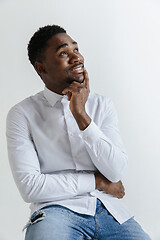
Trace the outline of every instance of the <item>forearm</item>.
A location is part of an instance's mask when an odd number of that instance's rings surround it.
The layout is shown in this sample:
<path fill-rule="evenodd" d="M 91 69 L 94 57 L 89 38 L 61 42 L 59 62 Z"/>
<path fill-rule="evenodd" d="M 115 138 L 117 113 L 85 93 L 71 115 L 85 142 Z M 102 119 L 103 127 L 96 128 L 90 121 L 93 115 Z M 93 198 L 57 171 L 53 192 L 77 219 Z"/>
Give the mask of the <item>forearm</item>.
<path fill-rule="evenodd" d="M 111 140 L 104 135 L 102 131 L 98 128 L 94 122 L 92 122 L 85 131 L 81 131 L 81 136 L 84 140 L 85 145 L 88 152 L 90 156 L 92 161 L 98 170 L 108 179 L 112 182 L 118 182 L 122 177 L 127 166 L 127 156 L 124 150 L 119 147 L 115 146 Z"/>
<path fill-rule="evenodd" d="M 93 173 L 77 172 L 72 172 L 74 173 L 67 172 L 48 174 L 43 174 L 39 172 L 36 171 L 31 173 L 26 173 L 22 172 L 16 173 L 14 169 L 14 175 L 15 181 L 22 197 L 26 202 L 32 203 L 43 202 L 47 202 L 67 199 L 72 198 L 75 196 L 85 194 L 94 191 L 95 187 L 95 177 Z"/>
<path fill-rule="evenodd" d="M 81 113 L 74 113 L 74 112 L 72 113 L 78 125 L 80 130 L 84 130 L 88 127 L 91 122 L 91 119 L 85 111 Z"/>

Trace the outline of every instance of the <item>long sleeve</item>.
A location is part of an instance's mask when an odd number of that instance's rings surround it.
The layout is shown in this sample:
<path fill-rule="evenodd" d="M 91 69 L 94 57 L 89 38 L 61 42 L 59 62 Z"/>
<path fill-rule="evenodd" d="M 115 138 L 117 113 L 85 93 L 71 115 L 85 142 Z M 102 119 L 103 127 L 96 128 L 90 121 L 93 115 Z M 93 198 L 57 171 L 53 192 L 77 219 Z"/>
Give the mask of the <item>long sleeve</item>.
<path fill-rule="evenodd" d="M 122 223 L 131 217 L 131 215 L 118 198 L 114 198 L 109 194 L 104 193 L 95 189 L 95 179 L 94 172 L 98 170 L 112 182 L 118 181 L 122 176 L 127 164 L 127 158 L 120 136 L 117 124 L 117 118 L 115 110 L 112 103 L 109 99 L 98 94 L 91 93 L 86 104 L 86 111 L 93 121 L 84 131 L 80 131 L 76 122 L 69 108 L 69 102 L 66 97 L 57 94 L 46 88 L 44 90 L 30 97 L 25 99 L 13 107 L 8 113 L 6 131 L 9 161 L 15 182 L 23 199 L 30 204 L 31 214 L 41 208 L 54 204 L 62 205 L 76 212 L 94 216 L 96 207 L 96 199 L 99 198 L 116 220 Z"/>
<path fill-rule="evenodd" d="M 30 132 L 30 128 L 27 119 L 19 108 L 14 107 L 9 113 L 7 119 L 7 136 L 8 150 L 9 160 L 14 179 L 23 199 L 27 202 L 33 202 L 31 203 L 42 202 L 46 202 L 71 198 L 71 197 L 93 191 L 95 188 L 95 180 L 94 175 L 89 173 L 83 172 L 66 172 L 68 171 L 57 172 L 50 174 L 45 174 L 41 173 L 39 160 L 37 152 L 32 138 Z"/>
<path fill-rule="evenodd" d="M 81 131 L 80 135 L 84 140 L 86 148 L 94 164 L 99 171 L 108 179 L 113 182 L 118 182 L 122 177 L 127 166 L 127 160 L 128 160 L 120 135 L 118 128 L 118 121 L 116 112 L 113 104 L 111 100 L 105 102 L 104 112 L 102 109 L 103 114 L 101 114 L 102 121 L 101 122 L 101 126 L 98 127 L 93 120 L 90 125 L 83 131 Z"/>

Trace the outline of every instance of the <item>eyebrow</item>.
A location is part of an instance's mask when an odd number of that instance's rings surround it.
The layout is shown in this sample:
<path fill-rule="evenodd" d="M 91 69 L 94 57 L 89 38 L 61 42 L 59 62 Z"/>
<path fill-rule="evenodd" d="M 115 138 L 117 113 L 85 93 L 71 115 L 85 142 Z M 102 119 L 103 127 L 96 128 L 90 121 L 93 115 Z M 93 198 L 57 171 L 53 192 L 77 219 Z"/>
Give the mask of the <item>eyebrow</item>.
<path fill-rule="evenodd" d="M 56 52 L 60 49 L 69 45 L 66 43 L 65 43 L 59 46 L 58 47 L 56 50 Z M 77 45 L 77 42 L 75 41 L 73 41 L 72 44 Z"/>

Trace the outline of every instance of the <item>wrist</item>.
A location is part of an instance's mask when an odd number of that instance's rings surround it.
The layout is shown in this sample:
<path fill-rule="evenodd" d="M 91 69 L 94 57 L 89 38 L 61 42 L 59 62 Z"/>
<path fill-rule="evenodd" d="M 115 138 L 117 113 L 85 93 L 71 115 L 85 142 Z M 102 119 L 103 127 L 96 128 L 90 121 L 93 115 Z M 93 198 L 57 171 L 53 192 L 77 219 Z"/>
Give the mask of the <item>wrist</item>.
<path fill-rule="evenodd" d="M 83 131 L 84 130 L 88 127 L 91 122 L 91 118 L 88 116 L 86 112 L 82 112 L 84 113 L 72 113 L 79 127 L 79 129 Z"/>
<path fill-rule="evenodd" d="M 79 109 L 72 109 L 71 111 L 73 115 L 73 116 L 78 118 L 82 116 L 84 117 L 87 113 L 86 114 L 85 108 L 81 108 Z"/>
<path fill-rule="evenodd" d="M 98 173 L 93 174 L 95 175 L 95 188 L 99 190 L 102 190 L 102 185 L 101 187 L 102 180 L 101 182 L 100 174 Z"/>

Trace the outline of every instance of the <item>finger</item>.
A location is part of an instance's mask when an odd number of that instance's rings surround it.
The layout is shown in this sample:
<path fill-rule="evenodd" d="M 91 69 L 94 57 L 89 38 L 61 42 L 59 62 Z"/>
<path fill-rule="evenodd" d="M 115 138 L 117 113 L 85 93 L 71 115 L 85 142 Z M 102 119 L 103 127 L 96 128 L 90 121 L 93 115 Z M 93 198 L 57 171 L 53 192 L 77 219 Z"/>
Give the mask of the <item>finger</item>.
<path fill-rule="evenodd" d="M 71 100 L 72 94 L 73 93 L 69 92 L 67 93 L 68 101 L 70 101 Z"/>
<path fill-rule="evenodd" d="M 88 89 L 89 85 L 89 79 L 88 74 L 86 69 L 84 67 L 84 82 L 83 82 L 86 88 L 87 87 Z"/>
<path fill-rule="evenodd" d="M 77 91 L 77 87 L 76 87 L 72 85 L 72 87 L 70 84 L 70 86 L 66 88 L 62 91 L 62 95 L 63 93 L 64 95 L 68 93 L 69 92 Z"/>
<path fill-rule="evenodd" d="M 120 188 L 120 189 L 124 189 L 124 187 L 121 183 Z"/>
<path fill-rule="evenodd" d="M 125 194 L 124 192 L 119 192 L 117 197 L 119 198 L 123 198 Z"/>
<path fill-rule="evenodd" d="M 125 191 L 121 191 L 120 195 L 121 193 L 121 196 L 123 196 L 125 195 Z"/>
<path fill-rule="evenodd" d="M 121 188 L 122 189 L 120 190 L 125 191 L 125 189 L 122 183 Z"/>
<path fill-rule="evenodd" d="M 83 84 L 84 83 L 80 83 L 76 81 L 74 81 L 69 85 L 71 86 L 80 87 L 84 87 L 82 86 Z"/>
<path fill-rule="evenodd" d="M 85 84 L 85 78 L 83 82 L 79 82 L 75 80 L 70 84 L 70 86 L 75 85 L 73 86 L 82 87 L 86 87 Z"/>
<path fill-rule="evenodd" d="M 124 189 L 123 183 L 120 181 L 119 180 L 120 188 L 123 189 Z"/>

